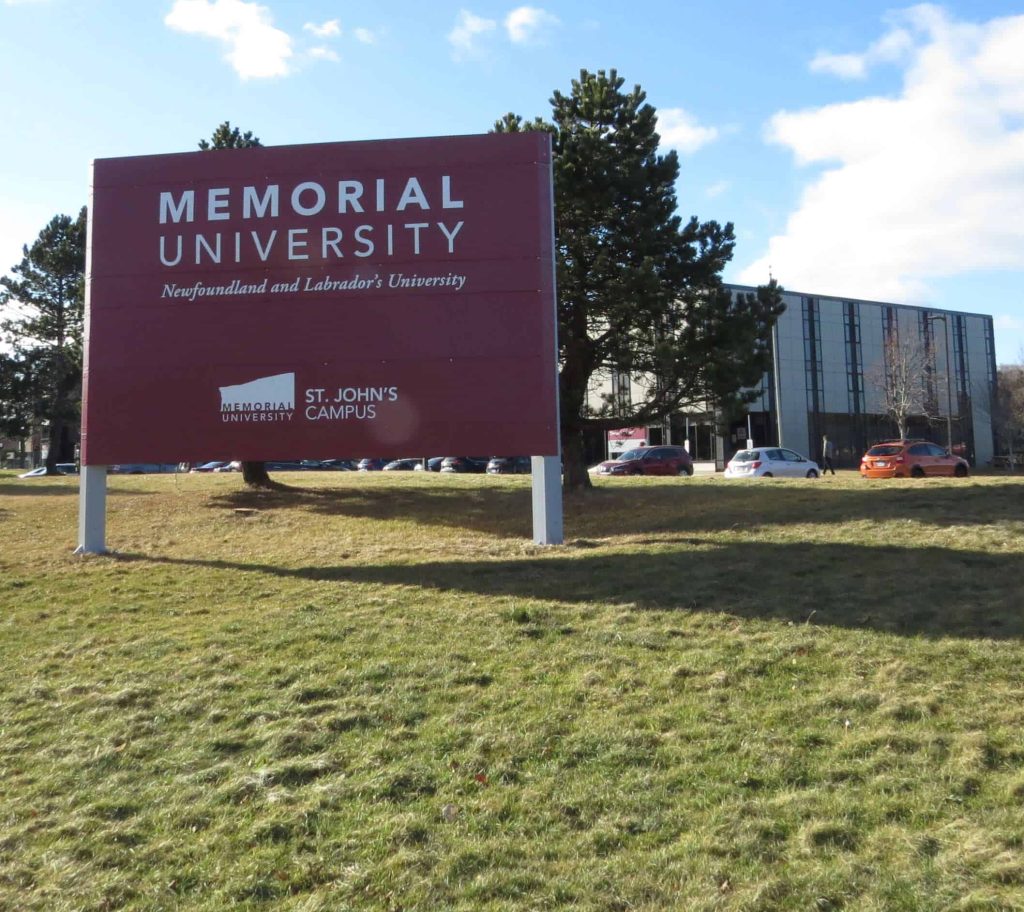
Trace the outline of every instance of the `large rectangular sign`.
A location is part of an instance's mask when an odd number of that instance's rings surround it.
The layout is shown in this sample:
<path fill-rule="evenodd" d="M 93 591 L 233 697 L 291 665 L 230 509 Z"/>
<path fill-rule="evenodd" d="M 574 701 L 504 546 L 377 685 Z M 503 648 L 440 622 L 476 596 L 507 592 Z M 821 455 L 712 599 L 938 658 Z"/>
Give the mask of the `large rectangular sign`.
<path fill-rule="evenodd" d="M 82 462 L 91 465 L 232 458 L 251 460 L 462 453 L 556 455 L 558 446 L 550 138 L 544 133 L 525 133 L 243 149 L 101 160 L 94 162 L 89 251 Z"/>

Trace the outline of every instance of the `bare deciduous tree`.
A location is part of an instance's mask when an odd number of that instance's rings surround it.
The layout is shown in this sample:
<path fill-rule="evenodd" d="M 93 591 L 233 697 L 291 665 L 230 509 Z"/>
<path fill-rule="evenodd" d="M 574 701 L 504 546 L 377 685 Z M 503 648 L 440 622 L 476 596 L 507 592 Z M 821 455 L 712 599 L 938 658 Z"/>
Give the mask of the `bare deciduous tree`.
<path fill-rule="evenodd" d="M 902 336 L 894 329 L 887 332 L 884 342 L 882 360 L 866 373 L 866 379 L 880 390 L 883 411 L 892 418 L 897 427 L 899 438 L 907 438 L 909 419 L 913 416 L 935 417 L 935 377 L 932 354 L 927 345 L 916 336 Z"/>
<path fill-rule="evenodd" d="M 995 392 L 993 396 L 993 421 L 1000 443 L 1006 448 L 1010 470 L 1014 471 L 1017 458 L 1016 454 L 1024 450 L 1024 363 L 1015 365 L 1003 365 L 999 367 Z M 1024 362 L 1023 351 L 1021 361 Z"/>

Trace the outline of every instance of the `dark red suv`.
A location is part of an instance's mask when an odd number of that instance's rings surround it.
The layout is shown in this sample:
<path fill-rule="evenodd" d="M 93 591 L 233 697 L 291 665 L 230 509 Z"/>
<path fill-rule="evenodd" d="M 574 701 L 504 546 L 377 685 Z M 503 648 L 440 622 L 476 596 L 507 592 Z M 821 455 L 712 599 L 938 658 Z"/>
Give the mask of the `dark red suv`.
<path fill-rule="evenodd" d="M 652 446 L 628 450 L 615 459 L 602 462 L 597 468 L 597 474 L 618 476 L 625 475 L 682 475 L 691 476 L 693 472 L 692 460 L 686 449 L 680 446 Z"/>

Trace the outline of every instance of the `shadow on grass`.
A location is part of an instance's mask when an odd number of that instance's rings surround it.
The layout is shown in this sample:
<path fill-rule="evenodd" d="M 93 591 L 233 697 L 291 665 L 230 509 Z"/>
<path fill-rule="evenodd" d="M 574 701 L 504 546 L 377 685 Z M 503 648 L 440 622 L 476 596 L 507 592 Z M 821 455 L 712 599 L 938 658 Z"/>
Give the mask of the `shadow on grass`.
<path fill-rule="evenodd" d="M 530 487 L 461 487 L 457 484 L 439 483 L 435 488 L 403 487 L 400 482 L 393 486 L 374 488 L 307 488 L 299 486 L 287 486 L 274 490 L 241 489 L 211 496 L 209 506 L 214 509 L 301 510 L 324 516 L 341 516 L 378 521 L 407 520 L 420 524 L 458 527 L 502 537 L 530 537 L 532 528 Z"/>
<path fill-rule="evenodd" d="M 930 548 L 793 543 L 740 542 L 723 545 L 676 538 L 670 548 L 626 553 L 594 551 L 567 546 L 544 557 L 489 561 L 438 561 L 419 564 L 285 567 L 263 564 L 127 554 L 118 559 L 193 566 L 336 584 L 384 584 L 497 597 L 612 606 L 640 611 L 714 612 L 735 617 L 878 631 L 905 636 L 1017 639 L 1024 637 L 1024 613 L 1020 608 L 1020 581 L 1024 576 L 1024 557 Z"/>
<path fill-rule="evenodd" d="M 568 496 L 565 501 L 567 535 L 586 538 L 667 533 L 714 532 L 798 524 L 904 519 L 939 525 L 989 525 L 998 521 L 1020 522 L 1024 485 L 1012 479 L 977 485 L 952 479 L 932 479 L 920 482 L 854 481 L 855 486 L 831 486 L 828 480 L 787 482 L 687 484 L 687 480 L 628 480 L 620 484 L 604 484 L 588 493 Z M 531 536 L 531 495 L 529 486 L 466 486 L 438 481 L 437 486 L 406 486 L 321 488 L 284 487 L 273 491 L 238 490 L 210 497 L 212 509 L 304 510 L 317 515 L 338 515 L 376 520 L 404 519 L 418 524 L 462 528 L 503 538 Z"/>
<path fill-rule="evenodd" d="M 40 496 L 44 497 L 57 496 L 78 496 L 79 492 L 78 480 L 74 479 L 71 483 L 39 480 L 21 483 L 16 482 L 12 483 L 6 482 L 0 479 L 0 496 Z M 151 495 L 157 492 L 144 490 L 125 490 L 113 489 L 108 486 L 107 495 L 112 496 L 130 495 L 134 497 Z"/>

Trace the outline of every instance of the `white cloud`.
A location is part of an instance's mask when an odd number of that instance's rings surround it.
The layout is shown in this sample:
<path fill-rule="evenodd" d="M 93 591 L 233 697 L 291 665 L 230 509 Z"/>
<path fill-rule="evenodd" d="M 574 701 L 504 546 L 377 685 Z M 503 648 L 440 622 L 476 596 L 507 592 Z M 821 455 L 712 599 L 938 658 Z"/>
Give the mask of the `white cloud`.
<path fill-rule="evenodd" d="M 995 329 L 1008 332 L 1019 332 L 1024 333 L 1024 317 L 1007 314 L 999 314 L 993 316 L 993 324 Z"/>
<path fill-rule="evenodd" d="M 378 37 L 372 30 L 362 27 L 358 27 L 353 30 L 353 34 L 357 41 L 364 44 L 371 45 L 376 44 Z"/>
<path fill-rule="evenodd" d="M 701 126 L 692 115 L 680 108 L 659 109 L 658 116 L 658 130 L 662 144 L 685 154 L 692 153 L 719 138 L 718 128 Z"/>
<path fill-rule="evenodd" d="M 826 51 L 819 51 L 808 65 L 811 71 L 829 74 L 845 79 L 862 79 L 866 77 L 870 68 L 878 63 L 896 63 L 904 59 L 914 48 L 913 28 L 924 30 L 939 23 L 935 8 L 924 4 L 904 11 L 891 14 L 886 17 L 891 24 L 889 30 L 863 53 L 834 54 Z"/>
<path fill-rule="evenodd" d="M 831 54 L 827 52 L 819 52 L 809 63 L 809 69 L 813 72 L 826 73 L 847 79 L 860 79 L 865 77 L 867 73 L 867 61 L 865 55 L 849 54 Z"/>
<path fill-rule="evenodd" d="M 900 20 L 907 37 L 872 44 L 905 61 L 902 90 L 889 97 L 867 97 L 857 101 L 774 115 L 768 127 L 768 140 L 791 149 L 798 163 L 824 169 L 808 184 L 783 233 L 771 239 L 766 254 L 741 273 L 741 282 L 762 282 L 770 264 L 774 274 L 787 287 L 873 299 L 923 302 L 931 279 L 985 269 L 1024 269 L 1024 55 L 1018 53 L 1024 39 L 1024 16 L 995 19 L 981 25 L 955 21 L 937 7 L 922 5 L 904 12 Z"/>
<path fill-rule="evenodd" d="M 333 50 L 329 48 L 321 46 L 310 48 L 308 54 L 310 58 L 335 62 L 341 61 L 339 55 Z"/>
<path fill-rule="evenodd" d="M 709 198 L 714 198 L 719 196 L 731 189 L 732 183 L 727 180 L 721 180 L 707 187 L 704 194 Z"/>
<path fill-rule="evenodd" d="M 457 60 L 479 57 L 482 53 L 480 38 L 495 30 L 497 26 L 497 21 L 480 17 L 465 9 L 461 9 L 456 18 L 456 23 L 448 36 L 448 40 L 452 47 L 452 57 Z"/>
<path fill-rule="evenodd" d="M 511 11 L 505 18 L 504 25 L 510 41 L 515 44 L 534 44 L 543 42 L 551 31 L 560 24 L 559 18 L 541 8 L 526 6 L 521 6 Z"/>
<path fill-rule="evenodd" d="M 178 31 L 217 39 L 227 46 L 226 58 L 242 79 L 270 78 L 288 75 L 290 71 L 290 61 L 293 56 L 291 36 L 273 26 L 269 9 L 257 3 L 244 0 L 175 0 L 174 5 L 164 21 L 167 26 Z"/>
<path fill-rule="evenodd" d="M 321 38 L 338 37 L 341 33 L 340 21 L 336 19 L 332 19 L 319 24 L 308 22 L 303 25 L 303 29 L 310 32 L 315 36 Z"/>

